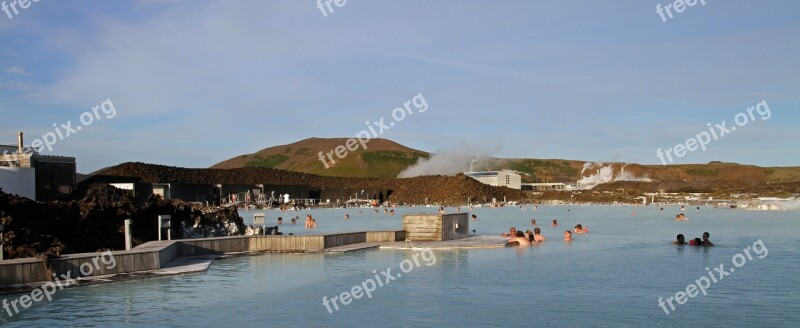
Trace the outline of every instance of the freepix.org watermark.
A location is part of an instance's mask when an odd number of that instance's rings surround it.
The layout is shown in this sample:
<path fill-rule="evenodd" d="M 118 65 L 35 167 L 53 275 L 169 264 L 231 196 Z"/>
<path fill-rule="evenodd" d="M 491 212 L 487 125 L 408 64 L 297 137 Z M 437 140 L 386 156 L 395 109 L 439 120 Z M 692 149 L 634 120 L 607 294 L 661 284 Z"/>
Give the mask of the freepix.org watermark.
<path fill-rule="evenodd" d="M 367 150 L 367 143 L 373 138 L 377 137 L 396 125 L 396 123 L 403 121 L 406 117 L 412 115 L 416 112 L 423 113 L 428 110 L 428 104 L 422 94 L 423 93 L 419 93 L 411 99 L 404 102 L 403 107 L 398 107 L 391 111 L 391 116 L 394 121 L 388 123 L 384 123 L 384 117 L 380 117 L 378 121 L 371 122 L 366 120 L 365 124 L 368 126 L 368 130 L 363 130 L 357 133 L 354 138 L 347 139 L 344 145 L 340 145 L 325 154 L 322 150 L 318 153 L 319 159 L 327 170 L 336 164 L 334 153 L 337 158 L 342 159 L 348 155 L 348 151 L 355 151 L 360 148 Z"/>
<path fill-rule="evenodd" d="M 731 261 L 734 267 L 726 270 L 723 263 L 712 270 L 708 267 L 705 268 L 707 276 L 705 275 L 686 286 L 685 291 L 680 291 L 666 298 L 666 303 L 663 297 L 659 297 L 658 302 L 658 306 L 668 315 L 676 310 L 676 305 L 673 301 L 679 305 L 687 303 L 689 299 L 697 296 L 701 293 L 705 296 L 708 294 L 708 290 L 712 285 L 717 283 L 733 273 L 736 268 L 740 268 L 750 261 L 754 259 L 752 252 L 760 259 L 765 258 L 768 254 L 768 250 L 760 238 L 759 240 L 743 249 L 741 253 L 737 253 L 732 257 Z"/>
<path fill-rule="evenodd" d="M 32 3 L 39 2 L 39 0 L 13 0 L 8 3 L 5 1 L 0 2 L 0 10 L 6 13 L 6 14 L 9 19 L 13 19 L 15 16 L 20 14 L 20 12 L 17 8 L 18 5 L 20 9 L 28 9 Z"/>
<path fill-rule="evenodd" d="M 3 299 L 2 303 L 2 307 L 10 318 L 33 305 L 46 299 L 48 302 L 52 301 L 53 294 L 78 282 L 72 278 L 72 271 L 70 270 L 65 274 L 61 274 L 60 277 L 53 274 L 54 280 L 44 284 L 30 292 L 30 294 L 25 294 L 13 300 Z M 115 268 L 117 263 L 111 251 L 106 251 L 95 257 L 91 261 L 82 263 L 79 267 L 81 276 L 91 276 L 95 271 L 101 269 L 101 262 L 109 270 Z"/>
<path fill-rule="evenodd" d="M 668 18 L 671 19 L 674 17 L 672 11 L 673 9 L 677 13 L 681 13 L 685 11 L 688 7 L 693 7 L 699 3 L 705 6 L 706 4 L 705 0 L 676 0 L 674 2 L 666 4 L 663 8 L 661 4 L 656 4 L 656 12 L 661 18 L 663 22 L 667 22 Z"/>
<path fill-rule="evenodd" d="M 426 248 L 413 254 L 410 259 L 404 259 L 399 266 L 401 272 L 393 274 L 391 267 L 379 273 L 375 270 L 371 271 L 374 275 L 374 279 L 371 277 L 354 286 L 350 289 L 330 298 L 327 296 L 322 297 L 322 304 L 330 314 L 340 310 L 340 303 L 342 307 L 350 304 L 355 300 L 360 299 L 366 295 L 370 300 L 373 296 L 372 292 L 376 291 L 377 288 L 382 287 L 402 277 L 402 273 L 408 273 L 424 264 L 429 267 L 435 264 L 437 260 L 435 255 L 430 248 Z M 419 262 L 421 258 L 424 263 Z"/>
<path fill-rule="evenodd" d="M 79 119 L 80 125 L 73 127 L 73 123 L 71 119 L 65 123 L 60 125 L 52 123 L 53 131 L 45 133 L 39 138 L 35 139 L 30 143 L 30 147 L 23 148 L 22 155 L 29 155 L 35 151 L 41 151 L 46 148 L 48 152 L 53 152 L 53 146 L 71 136 L 76 134 L 84 128 L 103 118 L 111 119 L 116 116 L 117 112 L 111 100 L 107 99 L 99 105 L 92 107 L 90 111 L 87 111 L 80 114 Z M 9 154 L 6 149 L 3 154 L 7 161 L 20 161 L 20 155 L 15 152 Z M 104 114 L 102 117 L 101 112 Z"/>
<path fill-rule="evenodd" d="M 329 14 L 334 12 L 334 7 L 333 9 L 332 3 L 337 7 L 341 8 L 342 7 L 347 3 L 347 0 L 317 0 L 317 8 L 320 9 L 324 17 L 327 17 Z"/>
<path fill-rule="evenodd" d="M 676 158 L 683 158 L 687 153 L 687 151 L 692 152 L 700 148 L 704 151 L 707 149 L 707 145 L 713 140 L 717 140 L 737 130 L 737 127 L 743 127 L 749 123 L 757 119 L 753 112 L 757 112 L 761 120 L 768 120 L 771 116 L 771 112 L 765 100 L 762 101 L 746 110 L 735 115 L 734 120 L 735 125 L 728 127 L 727 122 L 723 120 L 722 122 L 713 126 L 709 123 L 707 123 L 709 130 L 700 132 L 693 137 L 686 140 L 685 143 L 678 144 L 671 148 L 662 151 L 662 147 L 657 149 L 656 155 L 664 166 L 674 161 L 672 155 L 674 154 Z"/>

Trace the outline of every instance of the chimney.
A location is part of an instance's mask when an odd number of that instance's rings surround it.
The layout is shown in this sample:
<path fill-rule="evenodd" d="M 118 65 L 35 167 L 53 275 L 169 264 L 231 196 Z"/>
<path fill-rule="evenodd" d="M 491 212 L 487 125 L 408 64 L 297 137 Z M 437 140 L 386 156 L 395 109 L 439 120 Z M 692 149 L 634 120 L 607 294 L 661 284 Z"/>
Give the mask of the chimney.
<path fill-rule="evenodd" d="M 23 136 L 23 132 L 18 132 L 18 154 L 20 154 L 20 156 L 23 152 L 24 143 Z"/>

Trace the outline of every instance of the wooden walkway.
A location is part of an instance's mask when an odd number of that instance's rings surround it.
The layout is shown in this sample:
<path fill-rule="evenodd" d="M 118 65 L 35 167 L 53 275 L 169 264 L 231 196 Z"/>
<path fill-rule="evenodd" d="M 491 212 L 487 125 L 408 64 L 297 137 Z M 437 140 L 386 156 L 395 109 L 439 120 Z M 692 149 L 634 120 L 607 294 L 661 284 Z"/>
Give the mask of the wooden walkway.
<path fill-rule="evenodd" d="M 380 243 L 372 242 L 367 243 L 361 243 L 346 245 L 335 247 L 325 249 L 325 252 L 341 253 L 346 252 L 362 250 L 367 249 L 378 248 L 381 246 Z"/>

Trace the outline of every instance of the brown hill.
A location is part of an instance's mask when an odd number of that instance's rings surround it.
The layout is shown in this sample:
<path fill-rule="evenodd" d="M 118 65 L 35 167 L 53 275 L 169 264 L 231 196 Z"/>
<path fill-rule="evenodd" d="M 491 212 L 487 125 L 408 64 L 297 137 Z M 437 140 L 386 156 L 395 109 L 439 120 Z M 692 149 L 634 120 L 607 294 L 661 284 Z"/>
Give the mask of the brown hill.
<path fill-rule="evenodd" d="M 220 169 L 243 168 L 252 167 L 271 168 L 326 176 L 392 178 L 396 177 L 400 171 L 413 164 L 420 158 L 428 158 L 429 154 L 425 152 L 409 148 L 387 139 L 373 139 L 366 143 L 366 149 L 362 149 L 360 145 L 356 151 L 350 152 L 342 160 L 334 155 L 335 165 L 326 159 L 329 165 L 327 169 L 319 158 L 319 152 L 326 154 L 347 143 L 348 138 L 310 138 L 290 144 L 266 148 L 254 153 L 242 155 L 215 164 L 211 168 Z"/>

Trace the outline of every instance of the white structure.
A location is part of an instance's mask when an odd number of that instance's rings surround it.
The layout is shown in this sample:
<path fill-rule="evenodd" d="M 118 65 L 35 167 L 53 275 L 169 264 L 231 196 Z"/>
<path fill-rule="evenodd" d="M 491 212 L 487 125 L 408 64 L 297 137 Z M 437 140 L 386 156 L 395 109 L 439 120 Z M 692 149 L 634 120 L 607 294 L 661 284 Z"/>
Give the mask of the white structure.
<path fill-rule="evenodd" d="M 521 176 L 513 171 L 507 170 L 500 171 L 493 171 L 471 172 L 466 172 L 463 174 L 485 184 L 495 186 L 503 186 L 515 189 L 521 189 Z"/>

